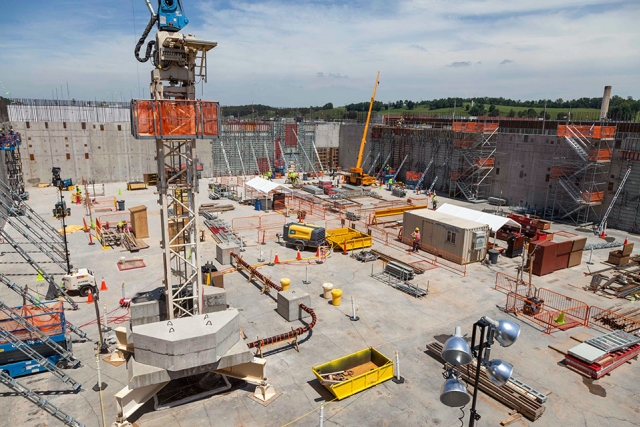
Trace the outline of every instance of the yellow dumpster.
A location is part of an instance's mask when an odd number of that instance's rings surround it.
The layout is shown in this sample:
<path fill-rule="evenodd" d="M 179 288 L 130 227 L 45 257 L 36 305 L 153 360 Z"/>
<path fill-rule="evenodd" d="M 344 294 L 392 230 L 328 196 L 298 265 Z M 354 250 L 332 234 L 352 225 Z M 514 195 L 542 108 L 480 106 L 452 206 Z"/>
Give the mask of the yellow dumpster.
<path fill-rule="evenodd" d="M 290 287 L 291 280 L 288 278 L 282 278 L 280 281 L 281 286 L 283 290 L 288 290 Z"/>
<path fill-rule="evenodd" d="M 318 380 L 335 396 L 340 400 L 350 396 L 366 389 L 377 385 L 393 377 L 394 367 L 393 361 L 388 358 L 374 348 L 370 347 L 368 348 L 332 361 L 312 368 L 312 370 Z"/>
<path fill-rule="evenodd" d="M 357 230 L 350 228 L 339 228 L 333 229 L 326 230 L 325 239 L 326 237 L 327 242 L 337 249 L 338 248 L 343 251 L 359 249 L 372 246 L 372 237 Z"/>
<path fill-rule="evenodd" d="M 339 289 L 334 289 L 331 291 L 332 301 L 332 305 L 337 306 L 339 306 L 341 302 L 342 291 Z"/>

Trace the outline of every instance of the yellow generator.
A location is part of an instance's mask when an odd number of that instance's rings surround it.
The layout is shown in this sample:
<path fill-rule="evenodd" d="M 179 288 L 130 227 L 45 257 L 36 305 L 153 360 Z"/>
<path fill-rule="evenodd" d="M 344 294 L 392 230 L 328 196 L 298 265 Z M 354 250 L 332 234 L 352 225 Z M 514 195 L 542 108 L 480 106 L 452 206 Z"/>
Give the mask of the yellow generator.
<path fill-rule="evenodd" d="M 296 249 L 301 251 L 306 247 L 315 247 L 322 246 L 325 242 L 325 228 L 313 225 L 314 224 L 298 223 L 289 223 L 283 226 L 283 238 L 286 244 L 294 245 Z"/>

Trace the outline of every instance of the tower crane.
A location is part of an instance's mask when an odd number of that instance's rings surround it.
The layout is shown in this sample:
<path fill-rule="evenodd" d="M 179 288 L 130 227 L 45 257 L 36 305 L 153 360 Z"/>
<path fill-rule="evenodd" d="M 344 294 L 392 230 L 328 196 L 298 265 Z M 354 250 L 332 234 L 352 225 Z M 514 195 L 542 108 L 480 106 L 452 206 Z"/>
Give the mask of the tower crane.
<path fill-rule="evenodd" d="M 348 176 L 348 183 L 352 185 L 372 185 L 376 183 L 376 178 L 367 174 L 365 174 L 362 168 L 362 164 L 364 149 L 369 126 L 372 109 L 375 99 L 378 83 L 379 85 L 379 78 L 380 72 L 378 71 L 369 107 L 360 147 L 356 166 L 350 169 L 350 173 Z"/>
<path fill-rule="evenodd" d="M 162 239 L 165 295 L 168 319 L 202 313 L 201 271 L 199 264 L 198 218 L 196 203 L 198 188 L 197 166 L 195 159 L 197 139 L 211 139 L 218 136 L 219 122 L 217 102 L 196 100 L 196 78 L 206 82 L 206 53 L 217 46 L 217 42 L 200 40 L 191 35 L 186 35 L 179 33 L 188 23 L 180 0 L 158 0 L 158 7 L 155 11 L 149 0 L 144 0 L 152 16 L 134 50 L 135 58 L 141 62 L 151 61 L 155 68 L 151 71 L 150 100 L 132 100 L 131 129 L 133 136 L 138 139 L 155 139 L 158 180 L 157 186 L 161 208 Z M 157 23 L 155 40 L 148 41 L 144 57 L 140 57 L 140 51 L 149 33 Z"/>

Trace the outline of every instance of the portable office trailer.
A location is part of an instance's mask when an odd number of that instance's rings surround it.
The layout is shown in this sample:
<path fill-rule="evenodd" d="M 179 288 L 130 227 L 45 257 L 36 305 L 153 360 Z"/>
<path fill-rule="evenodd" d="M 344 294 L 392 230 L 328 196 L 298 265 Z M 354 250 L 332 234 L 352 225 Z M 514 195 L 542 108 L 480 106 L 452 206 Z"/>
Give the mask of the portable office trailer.
<path fill-rule="evenodd" d="M 455 257 L 444 257 L 462 264 L 477 262 L 485 258 L 487 251 L 487 244 L 490 230 L 489 225 L 460 218 L 428 209 L 417 209 L 419 210 L 406 211 L 403 216 L 403 237 L 405 242 L 410 242 L 412 233 L 416 227 L 420 228 L 422 249 L 428 252 L 440 251 Z"/>

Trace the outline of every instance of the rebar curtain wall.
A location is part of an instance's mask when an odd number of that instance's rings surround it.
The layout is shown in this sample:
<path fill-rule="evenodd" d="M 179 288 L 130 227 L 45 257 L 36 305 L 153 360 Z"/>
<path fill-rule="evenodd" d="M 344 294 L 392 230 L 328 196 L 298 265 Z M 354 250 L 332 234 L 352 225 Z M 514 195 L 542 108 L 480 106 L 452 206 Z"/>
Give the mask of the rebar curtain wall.
<path fill-rule="evenodd" d="M 7 103 L 9 121 L 18 122 L 73 122 L 106 123 L 129 122 L 130 116 L 130 102 L 94 101 L 58 100 L 11 98 Z"/>
<path fill-rule="evenodd" d="M 421 185 L 422 188 L 428 188 L 438 174 L 443 174 L 448 178 L 445 180 L 439 179 L 435 188 L 438 192 L 447 189 L 450 166 L 448 154 L 453 146 L 453 132 L 449 129 L 439 129 L 416 127 L 382 126 L 373 126 L 371 133 L 371 158 L 376 160 L 373 170 L 374 177 L 388 164 L 393 169 L 398 168 L 405 157 L 409 155 L 398 175 L 397 180 L 407 182 L 408 171 L 421 175 L 432 160 L 432 165 L 427 172 Z"/>
<path fill-rule="evenodd" d="M 314 166 L 319 168 L 315 147 L 315 122 L 273 121 L 249 121 L 227 120 L 221 123 L 221 135 L 219 141 L 213 141 L 212 150 L 214 171 L 222 175 L 247 175 L 264 174 L 269 171 L 274 172 L 276 160 L 284 160 L 286 170 L 292 161 L 298 171 L 312 171 Z M 309 157 L 313 165 L 303 155 L 295 137 L 296 133 L 303 148 Z"/>

